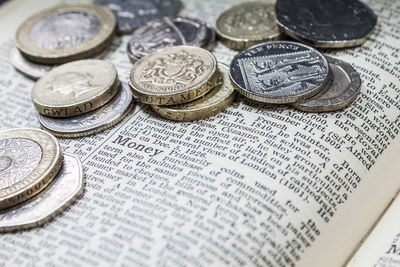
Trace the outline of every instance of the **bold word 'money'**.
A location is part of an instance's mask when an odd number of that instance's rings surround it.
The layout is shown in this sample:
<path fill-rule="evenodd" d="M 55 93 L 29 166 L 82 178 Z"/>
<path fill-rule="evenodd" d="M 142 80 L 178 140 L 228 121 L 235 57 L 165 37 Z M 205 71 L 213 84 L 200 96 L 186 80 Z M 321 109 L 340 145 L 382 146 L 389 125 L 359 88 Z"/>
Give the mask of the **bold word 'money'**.
<path fill-rule="evenodd" d="M 146 147 L 145 145 L 136 143 L 137 142 L 131 141 L 133 139 L 129 137 L 125 137 L 120 135 L 111 143 L 113 143 L 126 147 L 130 148 L 149 154 L 150 157 L 153 157 L 165 151 L 161 150 L 151 147 Z"/>

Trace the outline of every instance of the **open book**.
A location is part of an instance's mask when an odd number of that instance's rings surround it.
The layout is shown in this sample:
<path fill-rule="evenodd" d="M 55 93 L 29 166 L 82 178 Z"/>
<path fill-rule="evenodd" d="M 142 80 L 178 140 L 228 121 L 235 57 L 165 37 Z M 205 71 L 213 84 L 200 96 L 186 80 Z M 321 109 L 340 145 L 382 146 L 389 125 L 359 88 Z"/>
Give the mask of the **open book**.
<path fill-rule="evenodd" d="M 339 267 L 347 264 L 351 267 L 396 266 L 390 262 L 400 262 L 400 200 L 396 199 L 382 220 L 378 222 L 400 188 L 400 165 L 397 157 L 400 152 L 400 2 L 396 0 L 369 0 L 368 4 L 378 15 L 379 21 L 374 33 L 363 46 L 351 49 L 327 51 L 329 55 L 351 63 L 360 74 L 363 81 L 362 92 L 353 104 L 342 112 L 316 114 L 297 111 L 289 107 L 264 105 L 241 98 L 223 113 L 211 118 L 191 123 L 174 123 L 154 115 L 148 107 L 137 105 L 133 113 L 118 125 L 107 131 L 87 138 L 59 139 L 63 150 L 81 157 L 87 186 L 84 195 L 60 216 L 44 226 L 36 229 L 0 235 L 0 266 L 253 266 Z M 34 82 L 18 73 L 10 64 L 8 59 L 16 27 L 31 14 L 62 1 L 37 0 L 33 1 L 13 0 L 4 4 L 0 9 L 0 129 L 19 127 L 40 127 L 30 95 Z M 203 18 L 214 25 L 219 13 L 240 1 L 232 0 L 216 1 L 184 0 L 181 15 Z M 115 63 L 122 81 L 126 81 L 131 64 L 126 53 L 127 35 L 116 39 L 106 60 Z M 213 51 L 220 63 L 229 64 L 235 53 L 219 43 Z"/>

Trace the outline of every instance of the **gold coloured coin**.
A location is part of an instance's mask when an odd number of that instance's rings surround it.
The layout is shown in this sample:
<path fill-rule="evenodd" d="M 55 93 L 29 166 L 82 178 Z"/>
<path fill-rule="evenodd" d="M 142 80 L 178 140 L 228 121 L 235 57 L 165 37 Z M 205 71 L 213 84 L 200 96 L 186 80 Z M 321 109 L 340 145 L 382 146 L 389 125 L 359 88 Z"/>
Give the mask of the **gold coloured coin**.
<path fill-rule="evenodd" d="M 159 106 L 151 105 L 152 109 L 161 116 L 168 119 L 178 121 L 191 121 L 203 119 L 217 114 L 224 110 L 234 101 L 236 94 L 229 77 L 229 69 L 226 65 L 218 64 L 218 69 L 220 73 L 220 79 L 221 83 L 214 88 L 204 96 L 191 102 L 175 106 Z"/>
<path fill-rule="evenodd" d="M 0 132 L 0 210 L 16 205 L 32 197 L 37 194 L 53 181 L 61 167 L 63 156 L 57 139 L 53 136 L 39 129 L 14 129 Z"/>
<path fill-rule="evenodd" d="M 202 48 L 187 46 L 176 46 L 164 48 L 152 53 L 136 62 L 131 70 L 129 83 L 132 89 L 134 95 L 140 102 L 153 105 L 175 105 L 189 102 L 201 97 L 213 88 L 217 84 L 219 76 L 217 69 L 217 62 L 215 56 L 208 51 Z"/>
<path fill-rule="evenodd" d="M 111 63 L 105 61 L 94 59 L 86 59 L 67 63 L 51 70 L 37 82 L 32 92 L 32 100 L 38 112 L 43 115 L 57 118 L 77 116 L 91 111 L 103 105 L 111 100 L 117 92 L 119 87 L 119 81 L 116 69 Z"/>
<path fill-rule="evenodd" d="M 280 32 L 276 23 L 275 6 L 275 1 L 259 1 L 255 2 L 250 2 L 237 5 L 222 13 L 217 20 L 216 25 L 216 31 L 218 36 L 225 45 L 232 49 L 238 50 L 242 50 L 251 46 L 259 43 L 278 39 L 280 35 Z"/>
<path fill-rule="evenodd" d="M 116 27 L 116 20 L 114 15 L 108 8 L 95 4 L 88 3 L 86 4 L 66 4 L 57 6 L 43 11 L 27 19 L 17 30 L 15 39 L 17 48 L 21 51 L 24 56 L 33 61 L 46 64 L 59 64 L 92 56 L 104 50 L 112 41 Z"/>

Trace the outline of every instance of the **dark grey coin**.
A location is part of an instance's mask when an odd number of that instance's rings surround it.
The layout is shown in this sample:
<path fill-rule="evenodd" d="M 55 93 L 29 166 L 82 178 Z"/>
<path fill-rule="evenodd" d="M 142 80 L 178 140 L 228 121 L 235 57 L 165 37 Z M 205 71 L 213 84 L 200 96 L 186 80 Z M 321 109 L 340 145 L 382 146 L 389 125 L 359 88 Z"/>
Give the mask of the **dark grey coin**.
<path fill-rule="evenodd" d="M 296 102 L 297 100 L 308 98 L 318 93 L 324 86 L 328 79 L 329 70 L 329 66 L 325 57 L 315 49 L 306 45 L 294 42 L 282 41 L 278 41 L 259 44 L 251 47 L 237 54 L 232 61 L 230 67 L 230 76 L 237 90 L 243 95 L 254 100 L 266 103 L 280 104 Z"/>
<path fill-rule="evenodd" d="M 136 30 L 132 35 L 132 37 L 127 46 L 128 55 L 132 61 L 134 61 L 159 49 L 170 46 L 188 45 L 195 46 L 202 46 L 206 41 L 207 43 L 208 31 L 206 23 L 197 19 L 186 17 L 178 17 L 174 18 L 166 17 L 153 20 Z"/>
<path fill-rule="evenodd" d="M 356 98 L 360 91 L 362 82 L 358 73 L 351 65 L 343 61 L 329 57 L 326 57 L 329 63 L 332 75 L 331 82 L 319 93 L 311 98 L 293 104 L 294 107 L 301 110 L 311 112 L 323 112 L 340 110 L 351 104 Z"/>
<path fill-rule="evenodd" d="M 212 50 L 215 45 L 216 37 L 216 32 L 214 28 L 215 27 L 213 27 L 207 23 L 207 33 L 206 40 L 203 46 L 202 47 L 208 50 Z"/>
<path fill-rule="evenodd" d="M 108 7 L 113 11 L 116 16 L 118 24 L 118 31 L 123 34 L 130 33 L 136 29 L 144 25 L 151 20 L 162 17 L 167 16 L 171 16 L 177 14 L 181 6 L 180 0 L 95 0 L 96 3 L 104 5 Z"/>
<path fill-rule="evenodd" d="M 374 28 L 377 22 L 377 17 L 373 11 L 365 4 L 357 0 L 320 0 L 316 1 L 302 0 L 278 0 L 276 4 L 276 10 L 277 22 L 280 30 L 293 38 L 318 47 L 329 47 L 333 48 L 348 47 L 360 45 L 365 42 L 368 36 Z"/>
<path fill-rule="evenodd" d="M 133 108 L 133 96 L 128 84 L 124 83 L 121 83 L 120 92 L 108 103 L 102 107 L 91 112 L 78 116 L 67 118 L 57 119 L 39 115 L 39 121 L 43 128 L 50 131 L 54 136 L 71 138 L 91 135 L 105 130 L 113 126 L 125 118 Z"/>

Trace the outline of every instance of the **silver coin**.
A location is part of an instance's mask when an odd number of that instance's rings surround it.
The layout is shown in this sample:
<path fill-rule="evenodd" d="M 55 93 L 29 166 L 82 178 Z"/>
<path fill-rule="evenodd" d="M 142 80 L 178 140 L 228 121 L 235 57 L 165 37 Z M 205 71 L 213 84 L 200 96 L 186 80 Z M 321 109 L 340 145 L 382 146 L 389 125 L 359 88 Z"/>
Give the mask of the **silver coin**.
<path fill-rule="evenodd" d="M 343 61 L 329 57 L 326 57 L 329 63 L 332 74 L 332 82 L 326 88 L 316 95 L 309 99 L 299 102 L 293 104 L 294 107 L 301 110 L 309 112 L 324 112 L 340 110 L 351 104 L 356 98 L 360 91 L 362 82 L 358 73 L 351 65 Z"/>
<path fill-rule="evenodd" d="M 148 22 L 154 19 L 166 16 L 176 15 L 181 6 L 180 0 L 95 0 L 96 3 L 107 6 L 113 11 L 116 16 L 118 24 L 118 31 L 123 34 L 130 33 L 136 29 L 144 25 Z"/>
<path fill-rule="evenodd" d="M 211 51 L 214 47 L 216 43 L 216 33 L 215 28 L 211 26 L 211 25 L 207 23 L 207 33 L 206 40 L 203 46 L 202 47 L 206 49 Z"/>
<path fill-rule="evenodd" d="M 127 116 L 133 107 L 133 99 L 131 91 L 128 84 L 124 83 L 121 83 L 121 88 L 118 94 L 108 103 L 102 107 L 89 113 L 74 117 L 69 118 L 57 119 L 39 115 L 39 121 L 43 128 L 49 131 L 54 135 L 60 137 L 66 137 L 68 138 L 85 136 L 97 133 L 111 127 L 119 122 Z"/>
<path fill-rule="evenodd" d="M 55 180 L 38 195 L 19 205 L 12 208 L 0 211 L 0 232 L 5 232 L 26 229 L 39 226 L 49 221 L 60 213 L 80 196 L 83 192 L 83 171 L 81 163 L 78 157 L 64 153 L 64 159 L 63 166 Z"/>
<path fill-rule="evenodd" d="M 230 76 L 238 91 L 243 95 L 254 100 L 266 103 L 278 104 L 291 103 L 303 99 L 311 97 L 321 91 L 326 83 L 329 72 L 329 66 L 325 57 L 316 50 L 308 46 L 296 42 L 280 41 L 259 44 L 251 47 L 241 52 L 235 56 L 230 66 Z"/>
<path fill-rule="evenodd" d="M 159 49 L 170 46 L 188 45 L 193 46 L 202 46 L 207 41 L 208 33 L 207 24 L 200 20 L 187 17 L 178 17 L 174 18 L 165 17 L 153 20 L 136 30 L 133 34 L 127 46 L 128 55 L 133 62 Z"/>
<path fill-rule="evenodd" d="M 23 56 L 17 48 L 13 47 L 10 54 L 10 61 L 13 66 L 24 75 L 34 80 L 38 80 L 39 79 L 51 70 L 60 65 L 49 65 L 37 63 L 31 61 Z M 107 48 L 100 53 L 91 58 L 101 59 L 105 58 L 109 51 L 109 49 Z"/>

